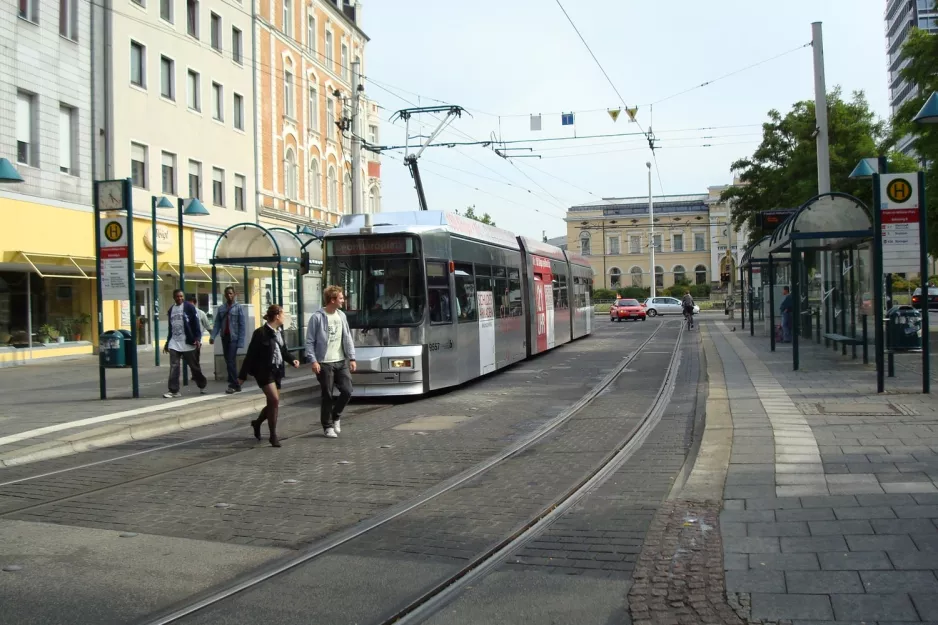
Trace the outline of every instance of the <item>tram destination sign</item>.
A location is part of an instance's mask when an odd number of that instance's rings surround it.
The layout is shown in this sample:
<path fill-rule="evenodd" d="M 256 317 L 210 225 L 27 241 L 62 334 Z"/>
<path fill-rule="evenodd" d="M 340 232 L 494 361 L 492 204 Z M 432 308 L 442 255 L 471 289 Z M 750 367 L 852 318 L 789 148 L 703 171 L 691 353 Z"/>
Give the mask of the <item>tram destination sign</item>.
<path fill-rule="evenodd" d="M 917 173 L 903 173 L 901 174 L 885 174 L 880 176 L 880 191 L 879 206 L 881 222 L 883 273 L 912 273 L 920 271 L 921 255 L 920 223 L 921 215 Z"/>
<path fill-rule="evenodd" d="M 361 238 L 338 238 L 331 241 L 333 256 L 378 255 L 408 254 L 413 252 L 413 240 L 406 237 L 363 237 Z"/>

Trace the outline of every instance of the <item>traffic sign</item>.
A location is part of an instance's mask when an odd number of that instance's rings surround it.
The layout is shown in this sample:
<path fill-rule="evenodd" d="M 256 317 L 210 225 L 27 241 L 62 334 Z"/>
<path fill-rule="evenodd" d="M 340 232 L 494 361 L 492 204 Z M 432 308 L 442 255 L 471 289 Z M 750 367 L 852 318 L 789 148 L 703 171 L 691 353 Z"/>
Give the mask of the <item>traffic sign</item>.
<path fill-rule="evenodd" d="M 901 173 L 899 174 L 883 174 L 880 178 L 880 194 L 879 203 L 884 273 L 915 273 L 920 271 L 921 250 L 920 223 L 921 215 L 917 173 Z"/>

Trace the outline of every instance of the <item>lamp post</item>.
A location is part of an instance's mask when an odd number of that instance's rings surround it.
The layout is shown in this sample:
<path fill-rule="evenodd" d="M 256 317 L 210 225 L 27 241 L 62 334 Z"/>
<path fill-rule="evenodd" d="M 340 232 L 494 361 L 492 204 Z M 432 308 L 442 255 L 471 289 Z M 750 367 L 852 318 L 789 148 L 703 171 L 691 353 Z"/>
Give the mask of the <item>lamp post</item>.
<path fill-rule="evenodd" d="M 652 178 L 651 163 L 646 161 L 646 166 L 648 170 L 648 195 L 649 217 L 650 232 L 649 239 L 650 243 L 649 247 L 650 251 L 650 266 L 651 282 L 649 294 L 652 299 L 656 296 L 656 280 L 655 263 L 654 216 L 654 210 L 652 192 Z"/>
<path fill-rule="evenodd" d="M 9 160 L 5 158 L 0 158 L 0 183 L 22 183 L 24 180 Z"/>
<path fill-rule="evenodd" d="M 189 217 L 206 216 L 210 214 L 198 198 L 193 197 L 188 199 L 178 198 L 178 235 L 179 257 L 179 274 L 180 278 L 179 285 L 180 290 L 185 291 L 185 283 L 184 244 L 183 221 L 184 215 Z"/>
<path fill-rule="evenodd" d="M 154 356 L 155 366 L 160 366 L 159 305 L 158 266 L 157 251 L 157 209 L 169 209 L 173 208 L 172 202 L 164 196 L 159 197 L 151 196 L 151 207 L 152 231 L 151 238 L 152 260 L 153 301 L 152 306 L 153 312 L 152 317 L 154 341 L 155 341 Z"/>

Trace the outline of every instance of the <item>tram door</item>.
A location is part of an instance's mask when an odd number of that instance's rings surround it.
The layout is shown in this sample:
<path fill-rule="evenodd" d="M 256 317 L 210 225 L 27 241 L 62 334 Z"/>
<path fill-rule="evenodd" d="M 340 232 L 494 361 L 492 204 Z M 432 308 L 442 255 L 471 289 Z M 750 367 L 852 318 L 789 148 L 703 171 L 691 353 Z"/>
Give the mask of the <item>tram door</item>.
<path fill-rule="evenodd" d="M 425 384 L 430 390 L 442 388 L 460 383 L 459 368 L 459 354 L 456 330 L 460 312 L 459 304 L 454 296 L 453 281 L 454 276 L 449 272 L 449 261 L 439 260 L 426 260 L 428 295 L 429 323 L 427 334 L 427 366 L 424 371 L 424 375 L 429 377 L 429 385 Z"/>
<path fill-rule="evenodd" d="M 552 284 L 553 278 L 549 260 L 534 255 L 533 259 L 536 333 L 536 353 L 540 353 L 554 347 L 554 315 L 553 288 Z"/>

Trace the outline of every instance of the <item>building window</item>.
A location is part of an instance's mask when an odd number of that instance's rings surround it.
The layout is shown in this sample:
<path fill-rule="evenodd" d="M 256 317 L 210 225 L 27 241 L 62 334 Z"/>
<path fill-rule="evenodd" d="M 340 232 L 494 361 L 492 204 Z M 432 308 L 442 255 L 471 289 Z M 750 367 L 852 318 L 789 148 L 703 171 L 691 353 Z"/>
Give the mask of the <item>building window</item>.
<path fill-rule="evenodd" d="M 213 100 L 212 104 L 213 108 L 213 119 L 222 122 L 224 121 L 224 99 L 223 86 L 213 81 L 212 86 Z"/>
<path fill-rule="evenodd" d="M 222 20 L 220 16 L 214 13 L 210 13 L 210 27 L 211 45 L 214 50 L 221 52 L 222 50 Z"/>
<path fill-rule="evenodd" d="M 197 39 L 199 38 L 199 4 L 198 0 L 186 0 L 187 6 L 187 34 Z"/>
<path fill-rule="evenodd" d="M 145 7 L 145 0 L 132 0 L 133 3 L 141 7 Z"/>
<path fill-rule="evenodd" d="M 708 279 L 707 274 L 707 268 L 703 265 L 697 265 L 695 268 L 695 281 L 697 285 L 702 285 L 707 284 Z"/>
<path fill-rule="evenodd" d="M 245 212 L 245 186 L 246 180 L 243 175 L 235 174 L 234 191 L 234 207 L 236 211 Z"/>
<path fill-rule="evenodd" d="M 164 56 L 161 56 L 161 95 L 171 100 L 175 100 L 175 74 L 174 61 Z"/>
<path fill-rule="evenodd" d="M 201 163 L 191 160 L 189 162 L 189 197 L 201 199 Z"/>
<path fill-rule="evenodd" d="M 309 118 L 308 122 L 310 130 L 318 130 L 318 93 L 315 86 L 310 86 L 308 100 Z"/>
<path fill-rule="evenodd" d="M 631 282 L 631 286 L 641 288 L 643 285 L 643 270 L 639 267 L 635 266 L 630 269 Z"/>
<path fill-rule="evenodd" d="M 225 177 L 224 170 L 217 168 L 213 168 L 212 196 L 214 205 L 223 207 L 225 204 L 224 192 L 225 188 Z"/>
<path fill-rule="evenodd" d="M 296 160 L 292 149 L 288 148 L 286 151 L 284 165 L 284 188 L 286 197 L 291 200 L 296 200 L 298 195 L 297 190 L 298 185 Z"/>
<path fill-rule="evenodd" d="M 173 6 L 174 0 L 160 0 L 160 18 L 170 23 L 174 23 Z"/>
<path fill-rule="evenodd" d="M 620 255 L 620 239 L 618 236 L 608 237 L 608 254 L 613 255 Z"/>
<path fill-rule="evenodd" d="M 147 179 L 147 147 L 143 145 L 135 143 L 131 143 L 131 176 L 133 186 L 144 189 L 148 188 Z"/>
<path fill-rule="evenodd" d="M 589 256 L 591 253 L 591 245 L 590 234 L 587 232 L 582 232 L 580 235 L 580 251 L 581 255 L 585 256 Z"/>
<path fill-rule="evenodd" d="M 377 125 L 369 125 L 368 130 L 369 128 L 369 142 L 373 145 L 377 145 L 378 141 L 378 129 Z"/>
<path fill-rule="evenodd" d="M 663 267 L 659 266 L 655 266 L 655 284 L 657 288 L 663 288 L 664 284 L 664 271 Z"/>
<path fill-rule="evenodd" d="M 162 193 L 170 195 L 176 195 L 176 155 L 162 151 L 161 158 L 162 188 Z"/>
<path fill-rule="evenodd" d="M 334 58 L 334 52 L 333 33 L 326 29 L 325 36 L 325 49 L 324 53 L 326 61 L 326 66 L 329 70 L 334 72 L 333 60 Z"/>
<path fill-rule="evenodd" d="M 641 236 L 629 236 L 629 254 L 640 254 L 642 250 L 641 249 Z"/>
<path fill-rule="evenodd" d="M 680 265 L 676 265 L 673 269 L 674 284 L 683 283 L 686 279 L 686 271 L 684 266 Z"/>
<path fill-rule="evenodd" d="M 609 270 L 610 284 L 611 288 L 621 287 L 621 269 L 613 267 Z"/>
<path fill-rule="evenodd" d="M 60 35 L 74 41 L 78 41 L 78 11 L 77 0 L 60 0 L 59 31 Z"/>
<path fill-rule="evenodd" d="M 193 238 L 194 251 L 194 261 L 199 264 L 207 264 L 211 262 L 215 247 L 218 241 L 219 236 L 211 233 L 196 231 Z"/>
<path fill-rule="evenodd" d="M 335 166 L 328 166 L 327 185 L 328 187 L 327 192 L 328 198 L 327 196 L 328 207 L 330 211 L 335 212 L 337 211 L 337 201 L 338 187 Z"/>
<path fill-rule="evenodd" d="M 341 73 L 343 77 L 347 80 L 349 80 L 348 48 L 346 44 L 342 44 L 340 50 L 340 55 Z"/>
<path fill-rule="evenodd" d="M 694 233 L 694 251 L 706 251 L 706 243 L 705 234 L 701 233 Z"/>
<path fill-rule="evenodd" d="M 326 102 L 327 108 L 327 116 L 325 132 L 328 138 L 332 139 L 334 137 L 335 125 L 335 104 L 332 98 L 327 96 Z"/>
<path fill-rule="evenodd" d="M 283 0 L 283 32 L 289 37 L 293 38 L 292 4 L 291 0 Z"/>
<path fill-rule="evenodd" d="M 239 94 L 235 93 L 233 97 L 234 127 L 239 130 L 244 130 L 244 98 Z"/>
<path fill-rule="evenodd" d="M 67 174 L 78 175 L 76 152 L 75 148 L 77 144 L 76 140 L 77 136 L 76 124 L 77 116 L 77 111 L 75 108 L 62 104 L 60 110 L 59 149 L 60 171 Z"/>
<path fill-rule="evenodd" d="M 285 69 L 284 76 L 284 114 L 289 117 L 294 117 L 294 101 L 293 78 L 293 74 Z"/>
<path fill-rule="evenodd" d="M 655 252 L 662 252 L 662 235 L 655 234 L 653 239 Z"/>
<path fill-rule="evenodd" d="M 199 73 L 192 70 L 188 70 L 188 91 L 187 98 L 188 108 L 195 111 L 200 111 L 200 77 Z"/>
<path fill-rule="evenodd" d="M 132 84 L 140 87 L 145 87 L 145 68 L 146 70 L 145 47 L 141 44 L 131 40 L 131 57 L 130 61 L 131 81 Z"/>
<path fill-rule="evenodd" d="M 35 109 L 36 99 L 34 95 L 20 91 L 17 94 L 16 128 L 17 150 L 17 162 L 34 166 L 38 166 L 38 160 L 36 136 Z"/>
<path fill-rule="evenodd" d="M 231 45 L 232 51 L 232 60 L 239 65 L 243 64 L 243 35 L 241 30 L 233 26 L 232 31 L 232 41 Z"/>
<path fill-rule="evenodd" d="M 39 20 L 39 0 L 19 0 L 19 9 L 18 14 L 20 18 L 28 20 L 38 24 Z"/>
<path fill-rule="evenodd" d="M 310 162 L 309 172 L 308 193 L 308 201 L 310 205 L 317 208 L 321 206 L 321 192 L 322 194 L 321 177 L 318 161 L 314 158 Z"/>
<path fill-rule="evenodd" d="M 376 187 L 371 187 L 369 191 L 368 202 L 368 209 L 369 213 L 374 214 L 378 213 L 378 193 Z"/>
<path fill-rule="evenodd" d="M 674 234 L 672 240 L 672 252 L 684 252 L 683 241 L 683 234 Z"/>
<path fill-rule="evenodd" d="M 312 13 L 314 9 L 310 8 L 307 23 L 307 49 L 311 52 L 315 52 L 316 48 L 316 23 L 315 18 Z"/>

